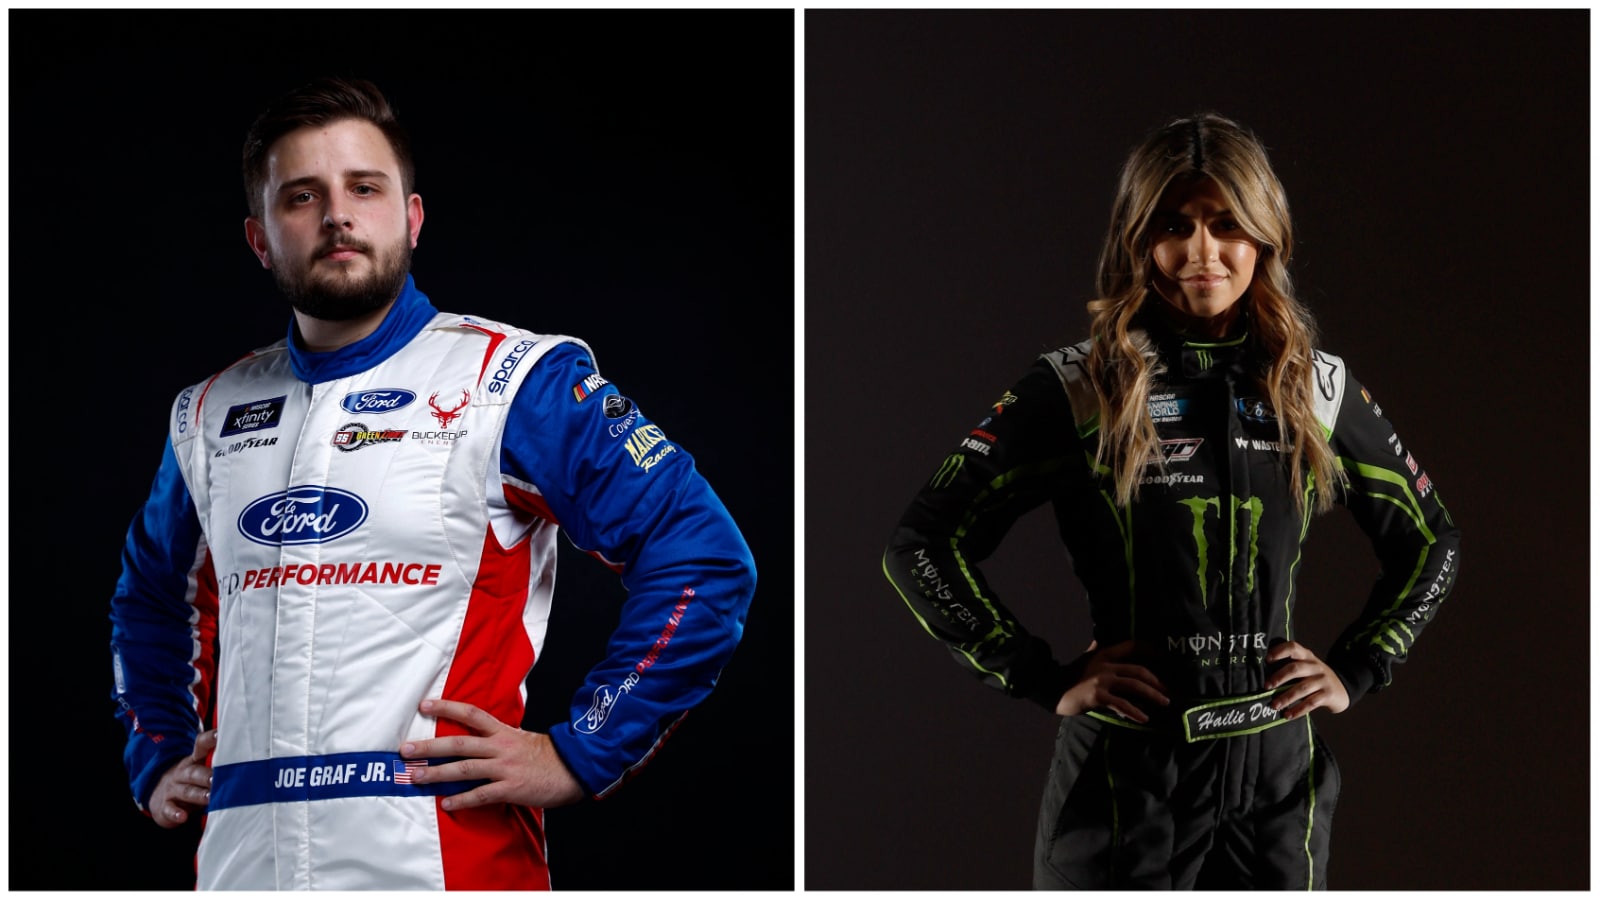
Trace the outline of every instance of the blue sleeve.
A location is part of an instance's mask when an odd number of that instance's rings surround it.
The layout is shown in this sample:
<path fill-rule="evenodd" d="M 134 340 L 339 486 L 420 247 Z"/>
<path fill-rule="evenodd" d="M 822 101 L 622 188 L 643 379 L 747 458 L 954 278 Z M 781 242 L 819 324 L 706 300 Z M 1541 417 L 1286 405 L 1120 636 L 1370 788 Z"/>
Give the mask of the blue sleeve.
<path fill-rule="evenodd" d="M 169 440 L 164 451 L 149 497 L 128 528 L 122 556 L 122 571 L 110 603 L 115 711 L 128 733 L 124 756 L 135 802 L 144 810 L 160 776 L 175 760 L 191 752 L 208 707 L 213 674 L 216 588 L 197 515 Z"/>
<path fill-rule="evenodd" d="M 569 719 L 549 730 L 558 753 L 592 797 L 605 797 L 648 760 L 685 713 L 708 695 L 740 639 L 757 578 L 750 550 L 726 508 L 696 468 L 692 456 L 597 372 L 591 356 L 578 344 L 562 344 L 540 359 L 515 397 L 501 447 L 503 472 L 536 487 L 573 544 L 618 568 L 627 596 L 606 653 L 574 696 Z"/>

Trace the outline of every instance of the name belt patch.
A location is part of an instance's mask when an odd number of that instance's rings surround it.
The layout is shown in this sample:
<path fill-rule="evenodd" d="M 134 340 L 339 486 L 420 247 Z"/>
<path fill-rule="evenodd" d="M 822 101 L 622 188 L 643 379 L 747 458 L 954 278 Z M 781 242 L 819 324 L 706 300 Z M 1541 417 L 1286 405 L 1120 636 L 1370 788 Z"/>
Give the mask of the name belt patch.
<path fill-rule="evenodd" d="M 414 784 L 411 777 L 420 769 L 461 759 L 457 757 L 420 759 L 404 758 L 397 752 L 352 752 L 300 757 L 284 757 L 222 765 L 214 768 L 209 811 L 260 804 L 375 796 L 421 796 L 454 795 L 487 783 L 488 779 Z"/>
<path fill-rule="evenodd" d="M 1206 702 L 1187 709 L 1183 714 L 1184 737 L 1187 742 L 1255 733 L 1286 722 L 1279 711 L 1272 708 L 1271 700 L 1279 691 L 1273 690 L 1253 695 Z"/>
<path fill-rule="evenodd" d="M 1181 738 L 1190 743 L 1205 740 L 1253 734 L 1288 722 L 1271 704 L 1272 698 L 1284 689 L 1280 688 L 1251 695 L 1206 701 L 1183 710 L 1181 714 Z M 1087 715 L 1100 721 L 1141 731 L 1170 732 L 1177 727 L 1177 718 L 1164 721 L 1167 729 L 1156 725 L 1157 720 L 1148 725 L 1135 723 L 1114 713 L 1091 710 Z"/>

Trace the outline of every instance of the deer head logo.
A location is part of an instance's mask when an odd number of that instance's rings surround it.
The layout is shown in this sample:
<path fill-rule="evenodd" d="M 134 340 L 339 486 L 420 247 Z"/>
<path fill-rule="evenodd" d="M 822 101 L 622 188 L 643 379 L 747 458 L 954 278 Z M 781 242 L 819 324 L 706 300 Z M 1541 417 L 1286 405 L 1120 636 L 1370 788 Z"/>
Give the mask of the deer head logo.
<path fill-rule="evenodd" d="M 470 400 L 470 393 L 463 389 L 461 401 L 458 405 L 448 410 L 443 409 L 436 404 L 438 395 L 437 391 L 430 397 L 428 403 L 433 410 L 433 414 L 438 421 L 441 428 L 447 428 L 460 414 Z"/>

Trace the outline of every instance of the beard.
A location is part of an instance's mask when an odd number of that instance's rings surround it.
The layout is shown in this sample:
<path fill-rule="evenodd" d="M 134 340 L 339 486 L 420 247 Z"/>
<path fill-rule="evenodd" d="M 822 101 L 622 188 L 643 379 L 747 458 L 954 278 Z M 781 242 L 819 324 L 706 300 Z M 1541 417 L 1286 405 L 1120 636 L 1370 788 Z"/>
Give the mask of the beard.
<path fill-rule="evenodd" d="M 334 272 L 316 271 L 317 260 L 332 249 L 332 243 L 318 250 L 310 261 L 294 267 L 276 266 L 271 270 L 280 291 L 296 311 L 316 319 L 328 321 L 350 321 L 378 311 L 397 297 L 404 284 L 410 268 L 412 252 L 407 235 L 385 251 L 375 253 L 372 244 L 347 239 L 339 243 L 363 252 L 372 265 L 365 276 L 354 275 L 346 265 L 336 266 Z"/>

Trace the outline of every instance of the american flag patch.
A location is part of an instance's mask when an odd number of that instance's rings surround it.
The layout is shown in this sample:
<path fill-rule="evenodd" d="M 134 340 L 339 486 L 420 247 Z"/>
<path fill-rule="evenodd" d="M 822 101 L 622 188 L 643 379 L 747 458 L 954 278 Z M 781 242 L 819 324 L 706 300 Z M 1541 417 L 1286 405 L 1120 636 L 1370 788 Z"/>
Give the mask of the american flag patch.
<path fill-rule="evenodd" d="M 393 763 L 393 781 L 397 784 L 412 784 L 414 773 L 427 766 L 427 760 L 407 760 L 395 759 Z"/>

